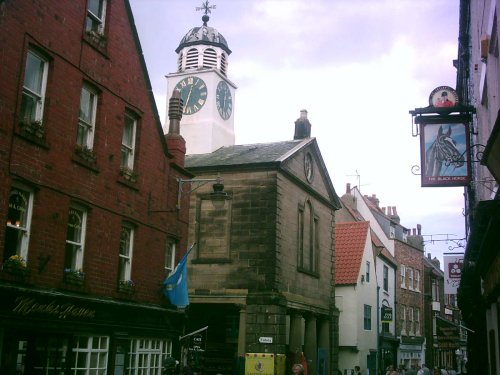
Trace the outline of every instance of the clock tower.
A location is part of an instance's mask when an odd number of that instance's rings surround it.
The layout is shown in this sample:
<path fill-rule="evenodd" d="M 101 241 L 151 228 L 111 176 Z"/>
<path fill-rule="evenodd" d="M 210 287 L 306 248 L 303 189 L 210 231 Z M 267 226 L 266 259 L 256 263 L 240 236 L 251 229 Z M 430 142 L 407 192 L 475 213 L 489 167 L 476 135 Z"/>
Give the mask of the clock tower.
<path fill-rule="evenodd" d="M 186 142 L 186 154 L 192 154 L 209 153 L 221 147 L 235 144 L 234 125 L 234 104 L 236 85 L 227 78 L 228 57 L 231 52 L 225 38 L 214 28 L 207 25 L 209 18 L 208 13 L 216 6 L 209 6 L 207 0 L 196 10 L 204 10 L 203 26 L 193 28 L 184 36 L 176 50 L 178 54 L 177 72 L 167 74 L 167 98 L 170 98 L 174 90 L 179 90 L 184 103 L 184 109 L 180 127 L 180 132 Z"/>

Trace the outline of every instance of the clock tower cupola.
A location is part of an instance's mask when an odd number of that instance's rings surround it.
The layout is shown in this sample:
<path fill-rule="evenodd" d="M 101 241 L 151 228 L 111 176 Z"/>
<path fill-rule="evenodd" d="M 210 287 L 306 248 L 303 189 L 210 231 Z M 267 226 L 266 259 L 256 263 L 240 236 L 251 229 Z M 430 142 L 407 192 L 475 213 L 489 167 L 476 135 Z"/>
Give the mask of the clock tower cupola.
<path fill-rule="evenodd" d="M 231 53 L 226 40 L 215 28 L 208 26 L 209 15 L 215 7 L 206 0 L 197 10 L 204 10 L 202 26 L 192 28 L 181 40 L 176 50 L 178 55 L 177 66 L 177 72 L 167 74 L 167 97 L 171 97 L 173 90 L 180 91 L 184 104 L 184 109 L 181 124 L 181 134 L 186 141 L 187 154 L 209 153 L 223 146 L 235 145 L 234 124 L 234 102 L 236 85 L 227 78 L 228 66 L 228 57 Z"/>

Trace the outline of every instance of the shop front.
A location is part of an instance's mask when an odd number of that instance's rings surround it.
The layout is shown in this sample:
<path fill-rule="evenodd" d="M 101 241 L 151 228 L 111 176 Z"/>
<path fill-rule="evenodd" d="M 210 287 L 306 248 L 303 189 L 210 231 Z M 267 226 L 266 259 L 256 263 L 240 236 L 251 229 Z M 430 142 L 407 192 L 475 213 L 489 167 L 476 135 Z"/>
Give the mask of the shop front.
<path fill-rule="evenodd" d="M 183 314 L 160 306 L 86 296 L 64 292 L 0 285 L 0 297 L 2 301 L 0 309 L 0 373 L 4 375 L 43 374 L 51 373 L 64 374 L 125 374 L 129 368 L 142 369 L 145 373 L 161 374 L 163 361 L 178 350 L 178 340 L 183 323 Z"/>

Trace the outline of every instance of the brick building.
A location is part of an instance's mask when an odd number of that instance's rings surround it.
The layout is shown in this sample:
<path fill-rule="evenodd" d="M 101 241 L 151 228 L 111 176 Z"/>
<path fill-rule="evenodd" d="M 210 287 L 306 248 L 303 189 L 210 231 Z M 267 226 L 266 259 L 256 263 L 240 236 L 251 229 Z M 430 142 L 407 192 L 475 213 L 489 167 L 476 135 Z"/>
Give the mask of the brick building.
<path fill-rule="evenodd" d="M 161 293 L 162 282 L 186 246 L 188 209 L 176 210 L 177 178 L 192 176 L 183 169 L 183 140 L 174 134 L 166 139 L 162 130 L 128 0 L 58 1 L 0 0 L 0 175 L 2 182 L 0 190 L 0 244 L 0 299 L 0 370 L 1 374 L 66 373 L 120 373 L 129 367 L 160 375 L 163 359 L 174 351 L 183 323 L 183 315 L 170 306 Z M 167 143 L 175 146 L 175 155 L 171 154 Z"/>
<path fill-rule="evenodd" d="M 200 179 L 222 177 L 225 191 L 233 198 L 225 202 L 224 207 L 214 207 L 210 199 L 210 183 L 191 193 L 189 240 L 197 244 L 188 262 L 190 299 L 188 331 L 209 327 L 206 334 L 204 371 L 208 374 L 233 373 L 248 353 L 266 353 L 277 357 L 275 373 L 282 374 L 290 370 L 289 365 L 294 361 L 307 361 L 309 373 L 326 375 L 338 366 L 338 316 L 334 307 L 334 235 L 335 211 L 341 206 L 324 164 L 315 138 L 310 138 L 310 131 L 301 132 L 305 136 L 289 141 L 259 144 L 226 146 L 207 154 L 187 155 L 186 167 Z M 302 117 L 295 125 L 310 122 Z"/>

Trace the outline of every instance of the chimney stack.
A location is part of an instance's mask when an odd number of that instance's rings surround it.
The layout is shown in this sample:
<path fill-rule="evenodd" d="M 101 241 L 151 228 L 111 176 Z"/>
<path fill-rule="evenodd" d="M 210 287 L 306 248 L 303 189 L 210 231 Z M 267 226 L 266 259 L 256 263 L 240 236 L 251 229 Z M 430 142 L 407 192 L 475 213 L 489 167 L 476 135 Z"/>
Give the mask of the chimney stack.
<path fill-rule="evenodd" d="M 346 194 L 351 194 L 351 185 L 352 184 L 348 183 L 346 185 Z"/>
<path fill-rule="evenodd" d="M 173 155 L 175 163 L 184 168 L 185 155 L 186 153 L 186 143 L 184 139 L 180 134 L 180 122 L 183 112 L 183 101 L 180 92 L 176 90 L 174 90 L 169 101 L 169 109 L 168 114 L 170 122 L 169 123 L 169 130 L 166 136 L 166 140 L 169 152 Z"/>
<path fill-rule="evenodd" d="M 300 118 L 295 121 L 295 129 L 294 140 L 309 138 L 310 138 L 311 134 L 311 125 L 307 117 L 307 110 L 301 110 L 300 113 Z"/>

